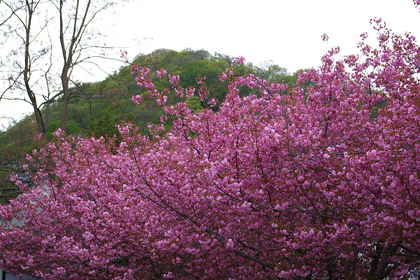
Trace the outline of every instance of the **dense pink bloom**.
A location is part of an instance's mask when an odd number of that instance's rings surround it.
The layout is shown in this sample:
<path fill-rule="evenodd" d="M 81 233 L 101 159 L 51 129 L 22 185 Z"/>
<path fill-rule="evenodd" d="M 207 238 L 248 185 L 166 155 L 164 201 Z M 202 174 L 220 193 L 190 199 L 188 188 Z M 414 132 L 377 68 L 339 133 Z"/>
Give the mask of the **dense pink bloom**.
<path fill-rule="evenodd" d="M 38 170 L 34 176 L 34 186 L 29 189 L 15 177 L 16 184 L 27 191 L 9 205 L 1 206 L 0 266 L 8 270 L 51 279 L 316 279 L 395 279 L 407 277 L 410 271 L 420 269 L 420 145 L 419 46 L 412 35 L 398 36 L 377 22 L 379 48 L 374 49 L 360 42 L 361 55 L 351 55 L 337 61 L 338 48 L 333 48 L 324 55 L 321 68 L 300 72 L 296 87 L 270 83 L 251 74 L 244 77 L 229 74 L 228 94 L 216 113 L 208 108 L 194 114 L 184 101 L 172 106 L 166 103 L 169 94 L 193 96 L 194 88 L 182 89 L 179 76 L 168 76 L 172 90 L 158 91 L 149 77 L 150 71 L 133 66 L 132 72 L 138 82 L 162 107 L 162 122 L 172 121 L 172 130 L 167 134 L 163 125 L 148 125 L 151 136 L 141 135 L 132 124 L 120 125 L 121 143 L 115 144 L 113 139 L 75 139 L 57 131 L 55 140 L 29 158 L 31 166 Z M 209 94 L 204 78 L 198 78 L 198 95 L 202 101 L 215 106 L 217 101 L 207 99 Z M 253 94 L 242 98 L 239 90 L 244 87 L 253 89 Z M 140 97 L 135 96 L 133 102 L 140 102 Z"/>

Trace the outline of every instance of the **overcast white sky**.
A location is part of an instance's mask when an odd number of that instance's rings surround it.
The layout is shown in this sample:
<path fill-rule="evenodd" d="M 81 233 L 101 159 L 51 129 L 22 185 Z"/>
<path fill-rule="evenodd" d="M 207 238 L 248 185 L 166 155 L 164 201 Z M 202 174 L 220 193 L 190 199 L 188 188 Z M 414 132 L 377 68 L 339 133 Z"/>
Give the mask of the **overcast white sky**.
<path fill-rule="evenodd" d="M 107 45 L 127 46 L 138 45 L 134 48 L 123 47 L 129 52 L 128 56 L 132 58 L 139 53 L 148 53 L 159 48 L 166 48 L 179 51 L 186 48 L 197 49 L 205 49 L 212 53 L 216 52 L 233 56 L 244 56 L 247 61 L 257 65 L 261 62 L 270 60 L 292 73 L 299 69 L 319 66 L 322 55 L 331 47 L 340 46 L 342 55 L 358 52 L 356 46 L 362 32 L 368 32 L 371 38 L 375 37 L 375 32 L 368 22 L 373 17 L 381 17 L 393 31 L 401 34 L 408 31 L 420 39 L 420 13 L 414 6 L 412 0 L 354 0 L 350 1 L 334 0 L 260 0 L 256 1 L 238 0 L 213 0 L 209 1 L 191 0 L 135 0 L 117 7 L 101 15 L 105 18 L 100 23 L 100 28 L 106 35 Z M 20 103 L 7 103 L 0 100 L 0 114 L 20 118 L 23 114 L 31 112 L 31 108 Z M 103 60 L 102 68 L 110 73 L 123 65 Z M 105 74 L 99 72 L 94 77 L 84 73 L 78 78 L 82 81 L 86 80 L 95 81 L 105 78 Z M 331 38 L 328 42 L 323 42 L 320 36 L 325 33 Z M 118 58 L 117 52 L 110 54 Z M 4 124 L 6 120 L 0 120 L 0 124 Z"/>

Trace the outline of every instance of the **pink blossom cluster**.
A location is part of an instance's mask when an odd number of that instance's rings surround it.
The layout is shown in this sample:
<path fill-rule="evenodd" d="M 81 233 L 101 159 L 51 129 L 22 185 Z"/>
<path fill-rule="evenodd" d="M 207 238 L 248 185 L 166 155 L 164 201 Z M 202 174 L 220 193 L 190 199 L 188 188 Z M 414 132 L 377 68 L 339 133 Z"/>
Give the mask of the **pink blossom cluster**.
<path fill-rule="evenodd" d="M 246 59 L 242 56 L 237 58 L 236 59 L 237 64 L 244 64 L 245 60 Z"/>
<path fill-rule="evenodd" d="M 127 56 L 128 52 L 126 51 L 121 51 L 120 59 L 121 58 L 123 58 Z"/>
<path fill-rule="evenodd" d="M 130 124 L 118 126 L 123 140 L 117 145 L 113 139 L 75 139 L 58 130 L 56 140 L 30 157 L 30 164 L 38 170 L 34 175 L 35 185 L 10 204 L 0 208 L 1 224 L 0 243 L 1 267 L 11 271 L 52 279 L 397 279 L 420 267 L 420 82 L 420 49 L 413 35 L 397 36 L 382 25 L 378 25 L 379 48 L 374 50 L 361 41 L 362 61 L 357 54 L 335 60 L 340 48 L 334 48 L 323 57 L 321 67 L 300 73 L 297 87 L 290 88 L 252 76 L 237 77 L 229 72 L 228 93 L 218 112 L 206 109 L 194 114 L 183 101 L 172 107 L 165 104 L 169 89 L 158 92 L 148 76 L 150 70 L 133 68 L 138 83 L 152 93 L 165 112 L 163 121 L 174 114 L 172 131 L 162 135 L 163 125 L 149 125 L 152 138 L 141 134 Z M 194 95 L 194 89 L 181 89 L 177 76 L 168 76 L 175 94 Z M 209 93 L 204 78 L 198 78 L 200 99 L 205 101 Z M 255 93 L 245 97 L 239 95 L 242 86 L 254 89 Z M 29 189 L 17 180 L 22 189 Z"/>
<path fill-rule="evenodd" d="M 159 79 L 165 78 L 167 75 L 167 71 L 165 70 L 161 70 L 156 71 L 156 72 Z"/>
<path fill-rule="evenodd" d="M 413 0 L 415 7 L 420 8 L 420 0 Z"/>

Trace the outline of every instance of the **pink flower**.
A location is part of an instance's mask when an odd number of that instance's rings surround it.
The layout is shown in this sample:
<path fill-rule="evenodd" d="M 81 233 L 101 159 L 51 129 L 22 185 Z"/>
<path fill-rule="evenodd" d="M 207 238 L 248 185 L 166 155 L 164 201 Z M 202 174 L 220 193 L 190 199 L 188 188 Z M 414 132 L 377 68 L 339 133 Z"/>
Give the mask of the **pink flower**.
<path fill-rule="evenodd" d="M 160 118 L 160 120 L 163 124 L 167 119 L 167 116 L 166 115 L 162 115 Z"/>
<path fill-rule="evenodd" d="M 124 58 L 127 54 L 127 51 L 122 51 L 120 57 L 120 58 Z"/>
<path fill-rule="evenodd" d="M 135 95 L 137 96 L 132 96 L 132 99 L 133 103 L 137 104 L 137 105 L 142 101 L 142 97 L 139 95 Z"/>
<path fill-rule="evenodd" d="M 160 70 L 156 71 L 157 75 L 159 79 L 165 78 L 167 75 L 167 74 L 166 70 L 158 71 Z"/>
<path fill-rule="evenodd" d="M 222 82 L 227 79 L 227 75 L 224 73 L 223 73 L 219 75 L 219 79 L 221 83 Z"/>
<path fill-rule="evenodd" d="M 362 39 L 366 39 L 368 36 L 367 32 L 363 32 L 365 33 L 360 34 L 360 36 Z"/>
<path fill-rule="evenodd" d="M 189 88 L 186 92 L 188 98 L 192 98 L 194 96 L 195 88 L 191 87 L 192 88 Z"/>
<path fill-rule="evenodd" d="M 244 64 L 245 59 L 242 55 L 241 57 L 236 58 L 236 62 L 239 64 Z"/>

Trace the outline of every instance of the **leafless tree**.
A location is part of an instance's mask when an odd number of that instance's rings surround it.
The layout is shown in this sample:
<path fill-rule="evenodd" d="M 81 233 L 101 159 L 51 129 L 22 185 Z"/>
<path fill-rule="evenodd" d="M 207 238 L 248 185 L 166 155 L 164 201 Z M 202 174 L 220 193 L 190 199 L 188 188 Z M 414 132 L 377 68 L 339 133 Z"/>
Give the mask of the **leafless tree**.
<path fill-rule="evenodd" d="M 97 19 L 99 13 L 122 1 L 103 0 L 99 1 L 85 0 L 9 0 L 0 2 L 0 29 L 3 33 L 3 37 L 0 41 L 0 45 L 7 51 L 7 55 L 0 64 L 0 72 L 3 76 L 4 87 L 0 92 L 0 99 L 23 100 L 32 106 L 39 131 L 42 132 L 45 142 L 48 123 L 49 109 L 51 104 L 58 101 L 62 102 L 61 129 L 65 130 L 69 103 L 72 96 L 71 85 L 77 83 L 72 79 L 75 69 L 83 63 L 90 63 L 94 64 L 97 57 L 107 58 L 99 51 L 107 48 L 96 43 L 101 35 L 92 28 L 92 22 Z M 19 91 L 24 93 L 19 95 Z"/>

